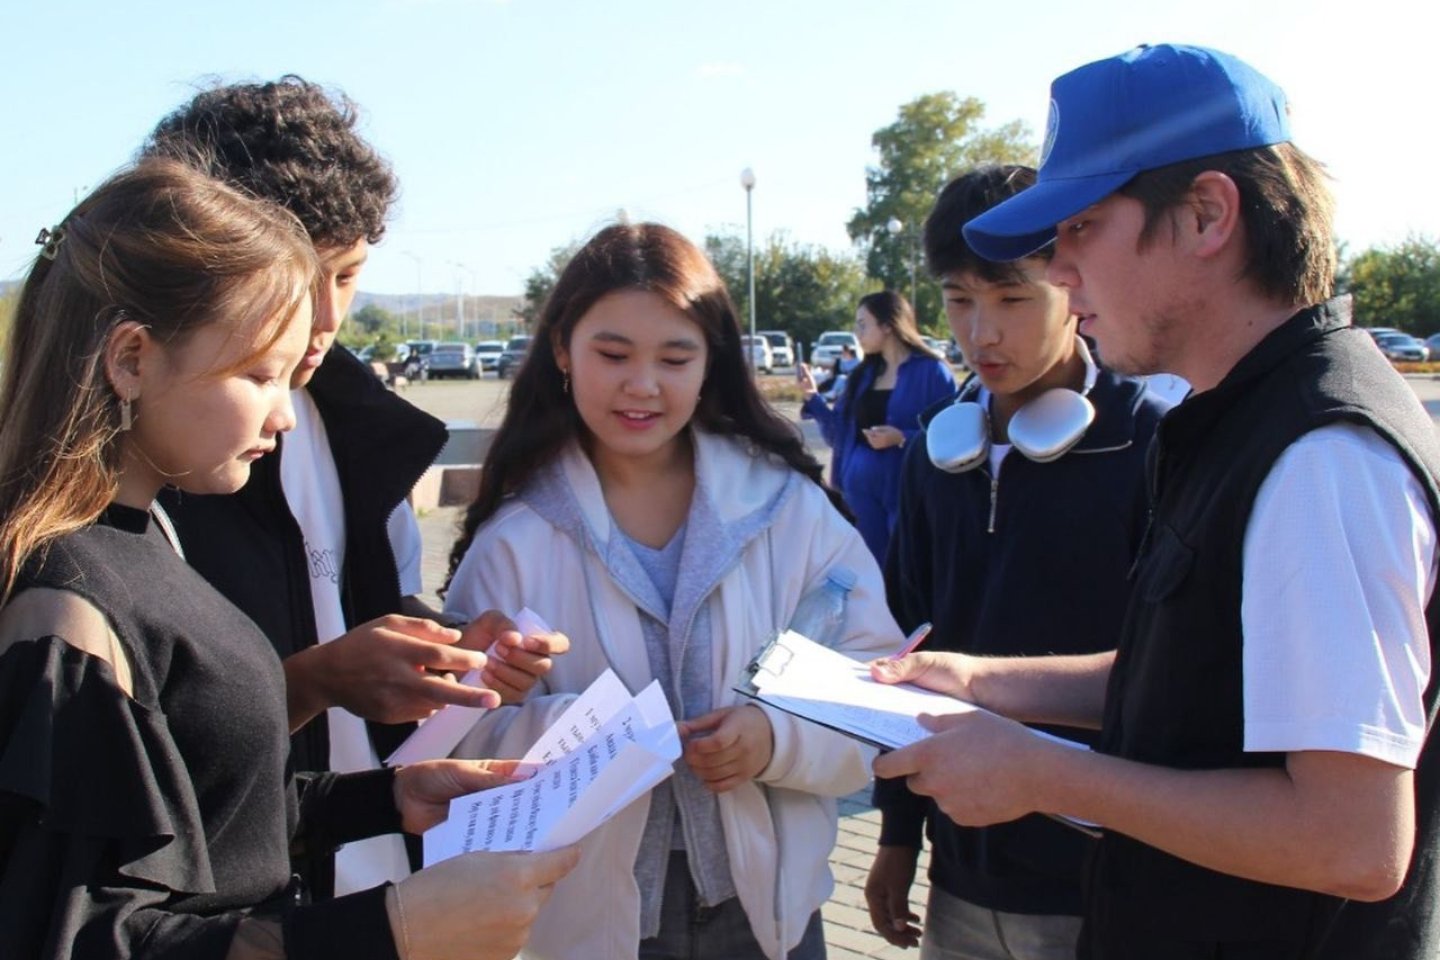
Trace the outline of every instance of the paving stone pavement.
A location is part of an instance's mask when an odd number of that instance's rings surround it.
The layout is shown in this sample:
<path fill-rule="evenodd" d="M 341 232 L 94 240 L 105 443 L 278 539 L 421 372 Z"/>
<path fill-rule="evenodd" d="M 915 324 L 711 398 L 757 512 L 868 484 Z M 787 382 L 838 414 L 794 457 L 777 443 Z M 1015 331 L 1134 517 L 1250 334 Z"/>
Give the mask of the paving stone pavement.
<path fill-rule="evenodd" d="M 890 945 L 873 932 L 865 905 L 863 886 L 879 836 L 880 814 L 870 806 L 868 788 L 841 799 L 838 838 L 830 858 L 836 886 L 832 897 L 822 910 L 829 960 L 859 960 L 865 958 L 895 959 L 917 955 Z M 462 511 L 458 508 L 448 507 L 425 511 L 419 518 L 425 550 L 422 570 L 423 582 L 428 591 L 434 591 L 444 581 L 448 555 Z M 923 916 L 923 908 L 928 896 L 928 852 L 922 855 L 912 896 L 912 907 Z M 439 600 L 432 595 L 428 598 L 438 606 Z"/>

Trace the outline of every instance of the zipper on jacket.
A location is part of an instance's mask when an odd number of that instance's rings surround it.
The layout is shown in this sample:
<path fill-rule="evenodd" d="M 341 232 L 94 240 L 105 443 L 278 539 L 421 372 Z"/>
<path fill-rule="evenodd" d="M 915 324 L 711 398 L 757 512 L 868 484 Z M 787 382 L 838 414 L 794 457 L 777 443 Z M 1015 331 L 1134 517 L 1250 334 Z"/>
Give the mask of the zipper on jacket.
<path fill-rule="evenodd" d="M 990 505 L 987 532 L 991 534 L 995 533 L 998 495 L 998 469 L 990 478 Z"/>

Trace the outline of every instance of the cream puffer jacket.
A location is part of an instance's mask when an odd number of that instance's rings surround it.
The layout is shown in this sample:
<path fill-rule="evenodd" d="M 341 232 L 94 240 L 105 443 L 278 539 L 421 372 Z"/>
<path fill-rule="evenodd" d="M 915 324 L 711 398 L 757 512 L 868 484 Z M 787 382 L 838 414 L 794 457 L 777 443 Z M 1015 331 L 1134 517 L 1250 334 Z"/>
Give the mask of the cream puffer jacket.
<path fill-rule="evenodd" d="M 523 705 L 492 710 L 460 745 L 456 757 L 519 757 L 571 701 L 608 667 L 636 693 L 652 680 L 636 603 L 610 576 L 604 562 L 613 528 L 597 477 L 588 459 L 576 445 L 563 454 L 550 477 L 569 492 L 570 524 L 555 521 L 555 484 L 511 499 L 478 531 L 450 587 L 446 611 L 468 617 L 490 608 L 513 612 L 528 605 L 571 639 L 572 647 Z M 838 514 L 819 487 L 771 457 L 753 455 L 735 440 L 695 431 L 697 485 L 686 537 L 708 544 L 734 540 L 705 562 L 716 564 L 715 584 L 703 600 L 712 627 L 712 701 L 717 708 L 745 700 L 730 689 L 754 654 L 789 622 L 800 599 L 838 565 L 859 574 L 847 604 L 847 636 L 836 647 L 861 660 L 897 650 L 903 638 L 886 605 L 880 570 L 857 532 Z M 844 736 L 765 707 L 774 733 L 773 758 L 756 780 L 720 795 L 719 806 L 735 888 L 766 956 L 779 960 L 800 941 L 810 915 L 826 901 L 834 886 L 827 861 L 837 835 L 836 799 L 867 784 L 874 751 Z M 648 814 L 648 794 L 582 841 L 582 859 L 542 910 L 522 956 L 539 960 L 634 957 L 639 939 L 640 897 L 632 869 Z"/>

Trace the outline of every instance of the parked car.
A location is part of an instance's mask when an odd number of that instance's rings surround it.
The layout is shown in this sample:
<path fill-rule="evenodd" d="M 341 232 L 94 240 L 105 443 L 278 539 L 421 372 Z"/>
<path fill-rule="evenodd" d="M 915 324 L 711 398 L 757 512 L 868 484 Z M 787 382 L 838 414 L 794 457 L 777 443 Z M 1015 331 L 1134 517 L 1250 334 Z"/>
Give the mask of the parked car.
<path fill-rule="evenodd" d="M 499 378 L 504 379 L 513 374 L 524 361 L 533 338 L 527 335 L 513 337 L 507 342 L 504 350 L 498 360 L 496 370 Z"/>
<path fill-rule="evenodd" d="M 479 361 L 482 372 L 497 370 L 500 358 L 506 348 L 504 342 L 495 340 L 488 340 L 475 343 L 475 352 Z"/>
<path fill-rule="evenodd" d="M 1376 336 L 1376 342 L 1382 353 L 1393 362 L 1425 362 L 1428 358 L 1428 350 L 1422 342 L 1412 336 L 1402 333 L 1389 333 Z"/>
<path fill-rule="evenodd" d="M 461 377 L 469 379 L 478 379 L 481 374 L 473 347 L 468 343 L 457 341 L 446 341 L 436 344 L 429 356 L 429 373 L 431 377 Z"/>
<path fill-rule="evenodd" d="M 843 345 L 848 344 L 854 347 L 857 357 L 862 353 L 858 339 L 852 331 L 826 331 L 811 345 L 809 362 L 812 366 L 823 365 L 831 365 L 840 356 Z"/>
<path fill-rule="evenodd" d="M 1429 359 L 1440 359 L 1440 333 L 1436 333 L 1428 337 L 1423 341 L 1428 351 Z"/>
<path fill-rule="evenodd" d="M 947 356 L 948 350 L 948 343 L 937 338 L 922 335 L 922 339 L 935 355 L 943 358 Z"/>
<path fill-rule="evenodd" d="M 773 356 L 768 339 L 764 336 L 758 334 L 753 337 L 746 335 L 741 337 L 742 343 L 742 348 L 746 350 L 752 364 L 756 370 L 766 373 L 772 372 L 774 365 Z"/>
<path fill-rule="evenodd" d="M 769 343 L 773 365 L 784 367 L 794 366 L 795 360 L 794 342 L 788 333 L 781 331 L 759 331 L 758 335 L 765 338 Z"/>
<path fill-rule="evenodd" d="M 964 365 L 965 362 L 963 352 L 956 340 L 952 338 L 948 342 L 946 348 L 946 357 L 951 364 L 958 365 Z"/>

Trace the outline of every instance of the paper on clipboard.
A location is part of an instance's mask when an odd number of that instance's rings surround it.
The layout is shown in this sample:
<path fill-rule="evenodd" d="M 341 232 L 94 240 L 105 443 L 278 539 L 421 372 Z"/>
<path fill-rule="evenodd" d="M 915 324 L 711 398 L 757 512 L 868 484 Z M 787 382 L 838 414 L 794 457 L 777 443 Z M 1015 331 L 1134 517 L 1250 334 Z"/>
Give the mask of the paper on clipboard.
<path fill-rule="evenodd" d="M 736 691 L 784 711 L 886 750 L 902 748 L 932 735 L 917 720 L 921 713 L 942 716 L 986 711 L 976 705 L 906 683 L 882 684 L 873 679 L 867 664 L 848 657 L 792 631 L 784 631 L 751 662 Z M 1030 728 L 1033 735 L 1077 749 L 1089 750 L 1085 745 Z M 1093 832 L 1096 825 L 1067 817 L 1057 818 L 1086 832 Z"/>
<path fill-rule="evenodd" d="M 384 762 L 390 767 L 448 756 L 482 716 L 487 712 L 485 708 L 467 707 L 451 704 L 445 706 L 419 724 L 417 728 Z M 523 636 L 553 632 L 552 628 L 534 611 L 526 606 L 514 618 L 515 626 Z M 480 670 L 471 670 L 461 677 L 458 682 L 465 685 L 481 687 Z"/>
<path fill-rule="evenodd" d="M 919 741 L 931 735 L 917 720 L 918 714 L 947 715 L 965 713 L 981 709 L 964 701 L 908 684 L 882 684 L 873 680 L 867 665 L 787 630 L 768 645 L 751 665 L 749 681 L 736 690 L 793 714 L 831 728 L 884 749 L 896 749 Z"/>

